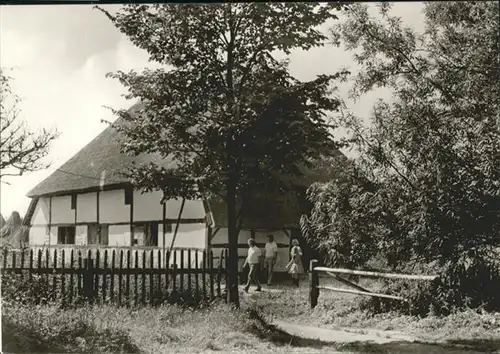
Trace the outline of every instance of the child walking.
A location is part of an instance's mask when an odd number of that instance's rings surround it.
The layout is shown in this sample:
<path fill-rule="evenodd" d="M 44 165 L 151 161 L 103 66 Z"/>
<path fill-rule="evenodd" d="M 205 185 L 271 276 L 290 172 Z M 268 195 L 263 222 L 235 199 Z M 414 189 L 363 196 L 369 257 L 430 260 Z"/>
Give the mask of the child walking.
<path fill-rule="evenodd" d="M 299 281 L 300 275 L 304 273 L 302 261 L 302 251 L 300 247 L 299 248 L 299 243 L 297 239 L 292 239 L 291 259 L 289 263 L 288 263 L 286 267 L 289 273 L 292 277 L 292 284 L 297 287 L 299 287 Z"/>

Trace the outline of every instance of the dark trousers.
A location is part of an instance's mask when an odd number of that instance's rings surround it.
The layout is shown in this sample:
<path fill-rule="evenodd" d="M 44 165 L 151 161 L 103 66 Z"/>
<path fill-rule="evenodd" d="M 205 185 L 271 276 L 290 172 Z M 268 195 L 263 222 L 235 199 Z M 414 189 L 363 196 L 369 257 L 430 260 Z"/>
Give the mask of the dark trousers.
<path fill-rule="evenodd" d="M 260 285 L 258 270 L 259 270 L 259 264 L 249 264 L 249 271 L 245 288 L 248 290 L 252 281 L 256 284 L 258 290 L 259 289 L 261 288 L 261 283 Z"/>

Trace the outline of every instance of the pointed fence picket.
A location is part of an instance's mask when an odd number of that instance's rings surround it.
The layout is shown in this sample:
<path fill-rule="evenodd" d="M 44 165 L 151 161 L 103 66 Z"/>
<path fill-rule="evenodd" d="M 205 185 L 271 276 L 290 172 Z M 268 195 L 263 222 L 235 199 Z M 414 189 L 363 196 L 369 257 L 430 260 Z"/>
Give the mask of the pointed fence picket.
<path fill-rule="evenodd" d="M 126 306 L 155 305 L 167 301 L 171 295 L 196 300 L 208 299 L 212 300 L 218 297 L 224 297 L 223 285 L 227 282 L 227 250 L 222 250 L 215 258 L 212 251 L 193 249 L 151 250 L 119 250 L 97 249 L 67 249 L 47 248 L 35 250 L 5 250 L 0 252 L 2 269 L 2 275 L 12 274 L 19 276 L 19 281 L 35 282 L 47 291 L 46 300 L 59 301 L 64 305 L 69 305 L 79 301 L 106 303 L 115 303 Z M 214 258 L 219 259 L 215 267 Z M 44 297 L 40 296 L 39 301 L 44 301 Z"/>

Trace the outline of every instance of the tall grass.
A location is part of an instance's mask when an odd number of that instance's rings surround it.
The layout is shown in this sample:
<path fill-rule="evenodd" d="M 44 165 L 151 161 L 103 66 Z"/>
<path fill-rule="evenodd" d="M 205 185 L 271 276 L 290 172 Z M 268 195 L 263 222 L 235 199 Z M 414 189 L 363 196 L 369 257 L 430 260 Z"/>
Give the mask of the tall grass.
<path fill-rule="evenodd" d="M 47 282 L 45 277 L 34 277 L 8 276 L 2 278 L 2 314 L 3 324 L 2 328 L 4 352 L 31 353 L 55 352 L 74 353 L 154 353 L 219 351 L 231 352 L 286 352 L 295 351 L 310 352 L 327 351 L 322 344 L 313 341 L 305 342 L 300 339 L 278 331 L 264 322 L 253 308 L 233 309 L 218 298 L 208 302 L 206 298 L 200 299 L 187 290 L 188 286 L 184 284 L 185 293 L 179 293 L 177 301 L 173 297 L 154 306 L 118 306 L 113 303 L 97 303 L 91 304 L 84 301 L 63 305 L 52 292 L 52 282 Z"/>
<path fill-rule="evenodd" d="M 13 304 L 3 308 L 3 351 L 22 353 L 60 352 L 73 353 L 168 353 L 181 352 L 194 353 L 214 351 L 256 353 L 278 353 L 299 352 L 303 353 L 334 352 L 335 348 L 313 340 L 304 340 L 276 330 L 261 319 L 257 313 L 250 309 L 234 309 L 217 301 L 205 309 L 192 309 L 178 305 L 163 305 L 157 308 L 147 307 L 132 309 L 107 305 L 88 305 L 78 308 L 64 309 L 50 304 L 37 306 Z"/>

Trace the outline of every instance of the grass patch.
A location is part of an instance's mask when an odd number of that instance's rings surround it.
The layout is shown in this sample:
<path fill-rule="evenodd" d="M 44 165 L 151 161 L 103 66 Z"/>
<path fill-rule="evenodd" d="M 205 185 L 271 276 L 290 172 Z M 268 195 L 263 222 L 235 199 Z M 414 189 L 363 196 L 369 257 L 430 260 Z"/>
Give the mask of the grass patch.
<path fill-rule="evenodd" d="M 382 331 L 386 333 L 400 333 L 414 338 L 418 341 L 430 343 L 443 343 L 478 348 L 479 343 L 482 349 L 488 350 L 493 349 L 500 350 L 500 313 L 469 309 L 455 312 L 447 316 L 430 315 L 424 318 L 393 312 L 375 314 L 364 308 L 363 303 L 369 298 L 362 296 L 321 290 L 316 309 L 309 309 L 309 291 L 308 282 L 303 282 L 300 288 L 296 289 L 278 285 L 274 288 L 284 290 L 280 292 L 263 292 L 252 305 L 270 322 L 275 318 L 299 324 L 366 334 L 372 331 Z M 369 280 L 364 280 L 358 284 L 375 292 L 382 286 L 376 282 Z M 346 287 L 342 284 L 328 278 L 319 280 L 321 284 L 337 287 Z"/>
<path fill-rule="evenodd" d="M 280 331 L 269 325 L 253 310 L 246 308 L 235 310 L 224 304 L 215 303 L 211 307 L 203 309 L 191 309 L 175 305 L 164 305 L 156 308 L 146 307 L 134 309 L 112 306 L 84 306 L 79 308 L 63 309 L 55 305 L 21 305 L 11 304 L 3 309 L 3 352 L 20 353 L 48 352 L 53 353 L 159 353 L 184 352 L 195 353 L 218 351 L 226 352 L 265 353 L 284 353 L 288 352 L 305 353 L 331 353 L 336 350 L 333 346 L 313 340 L 303 340 Z"/>
<path fill-rule="evenodd" d="M 471 353 L 500 351 L 500 314 L 468 310 L 454 313 L 445 317 L 431 315 L 425 318 L 393 313 L 373 314 L 359 306 L 363 298 L 353 295 L 322 291 L 317 308 L 311 311 L 308 304 L 308 284 L 304 283 L 298 289 L 285 285 L 273 287 L 281 291 L 267 292 L 243 297 L 241 310 L 232 309 L 223 303 L 214 303 L 210 306 L 196 309 L 173 304 L 154 307 L 126 308 L 109 305 L 100 305 L 65 308 L 52 304 L 35 305 L 12 302 L 4 303 L 2 310 L 3 352 L 30 353 L 36 352 L 67 353 L 166 353 L 178 352 L 201 353 L 218 351 L 223 352 L 270 353 L 334 353 L 340 351 L 344 353 Z M 295 323 L 364 334 L 372 330 L 400 332 L 415 338 L 421 343 L 400 342 L 379 344 L 362 342 L 332 344 L 313 339 L 300 338 L 282 331 L 271 324 L 273 318 Z M 361 284 L 375 291 L 377 284 Z"/>

